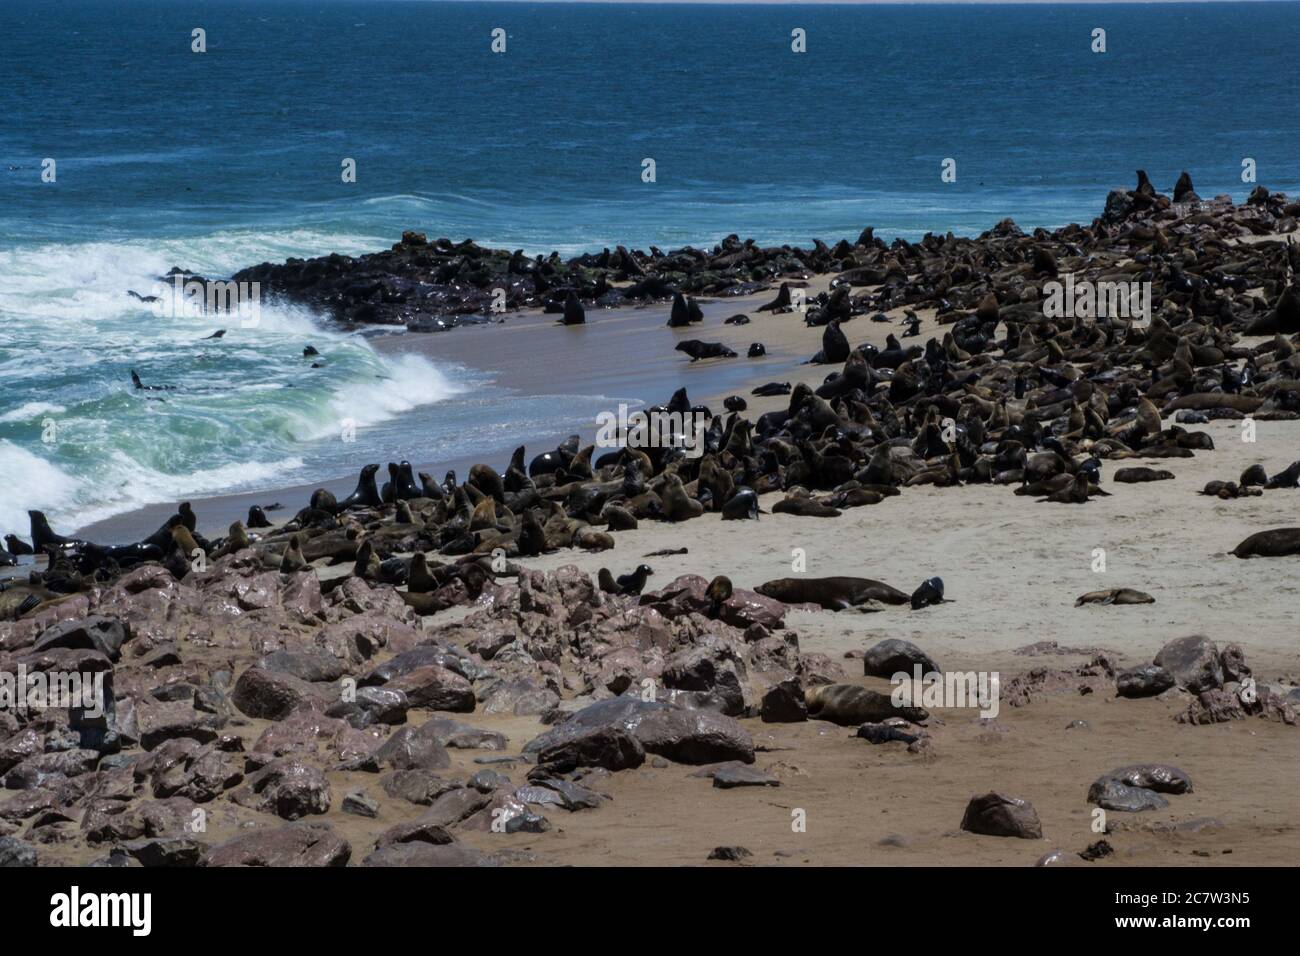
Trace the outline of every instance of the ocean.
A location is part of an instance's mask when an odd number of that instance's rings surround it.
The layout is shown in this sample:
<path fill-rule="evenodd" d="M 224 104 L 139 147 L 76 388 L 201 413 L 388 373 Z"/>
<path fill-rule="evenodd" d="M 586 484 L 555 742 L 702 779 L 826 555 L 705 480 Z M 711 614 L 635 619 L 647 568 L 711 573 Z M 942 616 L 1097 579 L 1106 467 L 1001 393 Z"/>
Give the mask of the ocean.
<path fill-rule="evenodd" d="M 1009 215 L 1026 228 L 1091 221 L 1111 187 L 1131 186 L 1139 166 L 1166 192 L 1185 168 L 1202 196 L 1245 197 L 1244 159 L 1270 189 L 1300 191 L 1300 113 L 1294 106 L 1294 47 L 1300 28 L 1300 3 L 884 6 L 435 3 L 374 0 L 132 0 L 4 0 L 0 12 L 0 482 L 0 531 L 27 532 L 26 509 L 41 508 L 65 531 L 155 503 L 350 475 L 362 461 L 447 459 L 560 431 L 631 395 L 528 395 L 480 368 L 373 348 L 366 335 L 342 334 L 306 311 L 264 304 L 259 325 L 159 312 L 126 293 L 157 293 L 157 278 L 175 265 L 220 278 L 261 260 L 384 249 L 406 229 L 540 253 L 572 254 L 614 245 L 711 245 L 733 231 L 769 244 L 854 237 L 869 224 L 885 239 L 934 231 L 976 234 Z M 142 393 L 131 387 L 130 371 L 177 389 Z M 336 441 L 342 418 L 357 421 L 357 442 Z M 320 370 L 301 355 L 308 343 L 323 353 Z M 792 30 L 805 31 L 806 53 L 792 52 Z M 1105 29 L 1106 52 L 1093 53 L 1093 30 Z M 206 53 L 192 52 L 194 29 L 204 30 Z M 955 182 L 940 179 L 945 159 L 955 160 Z M 340 176 L 346 159 L 355 160 L 356 182 Z M 496 29 L 504 30 L 505 52 L 491 51 Z"/>

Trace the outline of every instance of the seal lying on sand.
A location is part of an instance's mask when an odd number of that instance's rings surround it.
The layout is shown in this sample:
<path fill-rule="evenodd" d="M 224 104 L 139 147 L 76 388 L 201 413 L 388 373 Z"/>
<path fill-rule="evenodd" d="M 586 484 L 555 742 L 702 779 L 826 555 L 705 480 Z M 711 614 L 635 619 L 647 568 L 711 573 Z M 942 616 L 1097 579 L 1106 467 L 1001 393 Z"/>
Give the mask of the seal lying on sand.
<path fill-rule="evenodd" d="M 835 611 L 859 605 L 871 600 L 890 605 L 902 605 L 911 603 L 910 595 L 879 581 L 854 577 L 838 576 L 822 578 L 782 578 L 766 582 L 756 587 L 755 591 L 760 594 L 788 604 L 809 603 L 817 604 L 824 609 Z"/>
<path fill-rule="evenodd" d="M 1292 527 L 1262 531 L 1248 537 L 1229 553 L 1241 558 L 1246 558 L 1258 556 L 1273 557 L 1300 554 L 1300 528 Z"/>
<path fill-rule="evenodd" d="M 924 722 L 930 715 L 924 708 L 911 706 L 895 706 L 890 695 L 849 684 L 833 684 L 813 687 L 806 690 L 805 699 L 809 718 L 826 720 L 845 726 L 867 723 L 878 723 L 893 717 L 900 717 L 914 723 Z"/>
<path fill-rule="evenodd" d="M 1156 600 L 1149 594 L 1129 588 L 1112 588 L 1085 593 L 1076 599 L 1076 607 L 1086 604 L 1115 605 L 1148 604 Z"/>

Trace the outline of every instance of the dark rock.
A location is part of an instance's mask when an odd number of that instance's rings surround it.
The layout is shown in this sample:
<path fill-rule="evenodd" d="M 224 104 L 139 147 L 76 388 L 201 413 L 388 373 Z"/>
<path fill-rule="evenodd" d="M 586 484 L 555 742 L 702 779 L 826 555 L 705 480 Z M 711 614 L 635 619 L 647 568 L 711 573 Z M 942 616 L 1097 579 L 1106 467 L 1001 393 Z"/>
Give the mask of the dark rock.
<path fill-rule="evenodd" d="M 1155 664 L 1147 664 L 1119 672 L 1116 676 L 1117 696 L 1127 698 L 1140 698 L 1156 696 L 1174 686 L 1175 676 L 1163 667 Z"/>
<path fill-rule="evenodd" d="M 0 868 L 36 867 L 38 860 L 36 848 L 20 839 L 10 836 L 0 837 Z"/>
<path fill-rule="evenodd" d="M 711 860 L 730 861 L 738 861 L 752 856 L 752 852 L 746 848 L 739 846 L 720 846 L 714 848 L 709 854 L 707 859 Z"/>
<path fill-rule="evenodd" d="M 206 850 L 199 864 L 206 867 L 231 866 L 298 867 L 346 866 L 351 855 L 351 849 L 348 843 L 336 835 L 329 826 L 323 823 L 298 823 L 271 829 L 260 830 L 242 834 Z"/>
<path fill-rule="evenodd" d="M 55 648 L 80 649 L 97 651 L 113 662 L 119 661 L 121 648 L 131 637 L 129 625 L 114 618 L 93 615 L 80 620 L 62 621 L 44 630 L 33 645 L 33 651 L 40 652 Z"/>
<path fill-rule="evenodd" d="M 728 763 L 718 768 L 711 774 L 713 781 L 713 787 L 721 789 L 754 786 L 780 786 L 780 781 L 775 777 L 754 767 L 738 763 Z"/>
<path fill-rule="evenodd" d="M 1173 676 L 1178 685 L 1195 694 L 1220 687 L 1223 683 L 1223 670 L 1219 650 L 1213 641 L 1201 635 L 1194 635 L 1173 640 L 1166 644 L 1154 659 L 1154 663 L 1168 670 Z"/>
<path fill-rule="evenodd" d="M 1162 809 L 1168 806 L 1168 801 L 1157 793 L 1149 789 L 1128 785 L 1109 777 L 1103 777 L 1093 783 L 1089 789 L 1087 798 L 1088 802 L 1109 810 L 1131 812 Z"/>
<path fill-rule="evenodd" d="M 903 672 L 911 678 L 917 665 L 921 667 L 923 676 L 933 672 L 940 672 L 938 665 L 916 645 L 908 641 L 899 639 L 886 639 L 869 648 L 863 658 L 865 676 L 873 676 L 892 678 L 895 673 Z"/>
<path fill-rule="evenodd" d="M 961 822 L 961 829 L 969 832 L 986 835 L 1035 839 L 1042 839 L 1041 825 L 1035 809 L 1025 800 L 994 792 L 971 798 Z"/>
<path fill-rule="evenodd" d="M 342 812 L 368 818 L 377 818 L 379 811 L 379 803 L 359 789 L 354 789 L 345 795 L 340 807 Z"/>
<path fill-rule="evenodd" d="M 770 688 L 762 698 L 760 713 L 761 720 L 765 722 L 801 722 L 807 720 L 807 709 L 803 687 L 798 678 L 790 678 Z"/>

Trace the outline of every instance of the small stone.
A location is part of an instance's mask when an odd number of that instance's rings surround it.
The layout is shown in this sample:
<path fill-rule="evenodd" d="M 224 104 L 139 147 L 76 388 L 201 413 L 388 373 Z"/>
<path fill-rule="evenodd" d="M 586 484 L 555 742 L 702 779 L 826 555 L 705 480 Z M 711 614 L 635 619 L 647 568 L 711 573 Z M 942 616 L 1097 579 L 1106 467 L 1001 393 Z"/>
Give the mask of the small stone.
<path fill-rule="evenodd" d="M 708 856 L 708 860 L 737 861 L 752 856 L 752 852 L 742 846 L 720 846 L 714 848 Z"/>
<path fill-rule="evenodd" d="M 361 789 L 355 789 L 346 793 L 340 806 L 343 812 L 363 817 L 374 818 L 378 817 L 379 807 L 378 802 L 368 796 Z"/>

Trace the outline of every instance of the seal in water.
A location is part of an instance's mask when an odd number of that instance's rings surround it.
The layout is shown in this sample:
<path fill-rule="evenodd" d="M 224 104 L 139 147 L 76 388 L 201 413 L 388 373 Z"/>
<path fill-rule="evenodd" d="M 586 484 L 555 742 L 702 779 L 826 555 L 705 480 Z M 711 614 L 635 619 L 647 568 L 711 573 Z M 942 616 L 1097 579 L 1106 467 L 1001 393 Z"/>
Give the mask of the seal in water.
<path fill-rule="evenodd" d="M 12 554 L 20 556 L 34 554 L 34 549 L 29 545 L 13 534 L 7 534 L 4 538 L 7 549 Z"/>
<path fill-rule="evenodd" d="M 704 358 L 712 358 L 735 357 L 737 353 L 721 343 L 709 343 L 698 340 L 686 340 L 676 345 L 675 350 L 683 352 L 691 356 L 691 361 L 694 362 Z"/>
<path fill-rule="evenodd" d="M 1300 528 L 1292 527 L 1262 531 L 1251 535 L 1229 553 L 1239 558 L 1247 558 L 1259 556 L 1272 557 L 1300 554 Z"/>
<path fill-rule="evenodd" d="M 810 603 L 817 604 L 824 609 L 835 611 L 859 605 L 871 600 L 890 605 L 902 605 L 910 603 L 910 595 L 876 580 L 842 576 L 820 578 L 782 578 L 763 583 L 755 588 L 755 592 L 787 604 Z"/>
<path fill-rule="evenodd" d="M 341 511 L 356 507 L 380 507 L 383 503 L 375 482 L 375 476 L 379 468 L 378 464 L 371 463 L 362 468 L 356 488 L 353 493 L 338 504 Z"/>
<path fill-rule="evenodd" d="M 132 369 L 131 376 L 134 387 L 138 390 L 153 391 L 174 390 L 175 386 L 145 385 L 136 371 Z"/>

